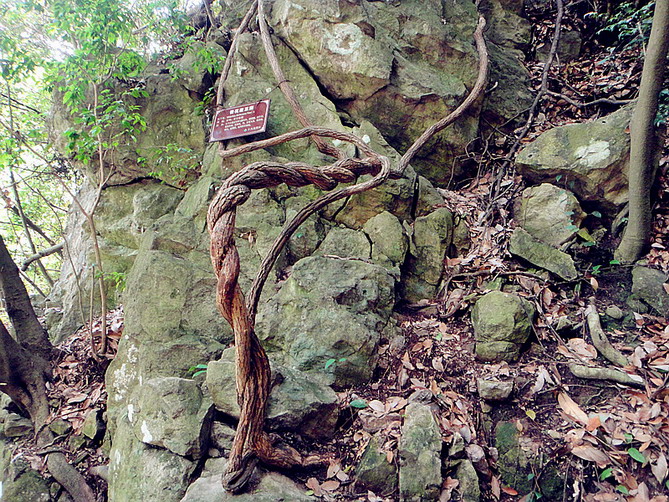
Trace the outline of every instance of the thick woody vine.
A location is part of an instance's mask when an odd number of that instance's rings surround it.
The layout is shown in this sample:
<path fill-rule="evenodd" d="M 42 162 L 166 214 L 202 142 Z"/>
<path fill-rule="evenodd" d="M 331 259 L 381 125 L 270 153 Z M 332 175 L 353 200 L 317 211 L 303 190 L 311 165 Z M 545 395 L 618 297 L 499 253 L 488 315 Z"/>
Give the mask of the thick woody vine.
<path fill-rule="evenodd" d="M 305 114 L 281 69 L 272 44 L 263 0 L 253 3 L 237 30 L 219 81 L 217 107 L 224 106 L 224 86 L 238 43 L 238 37 L 247 30 L 256 16 L 264 48 L 280 89 L 304 128 L 272 138 L 243 145 L 229 150 L 221 142 L 219 152 L 223 161 L 242 154 L 303 138 L 310 137 L 321 152 L 335 158 L 334 163 L 318 167 L 299 162 L 260 162 L 252 163 L 228 178 L 219 189 L 209 207 L 207 222 L 211 238 L 211 259 L 217 278 L 217 307 L 233 329 L 236 349 L 236 389 L 241 412 L 226 471 L 221 479 L 225 490 L 241 491 L 248 481 L 258 461 L 270 466 L 283 469 L 319 464 L 326 460 L 323 456 L 304 456 L 288 445 L 275 441 L 263 430 L 270 387 L 270 367 L 267 355 L 254 331 L 255 316 L 261 291 L 271 269 L 290 236 L 310 215 L 334 201 L 377 187 L 390 177 L 400 177 L 417 151 L 436 134 L 459 118 L 481 95 L 487 79 L 488 57 L 483 34 L 485 20 L 480 17 L 474 36 L 480 61 L 477 81 L 466 99 L 450 114 L 427 129 L 405 153 L 395 168 L 391 168 L 388 158 L 375 152 L 359 138 L 352 134 L 314 126 Z M 234 239 L 236 209 L 248 199 L 252 190 L 277 186 L 282 183 L 298 187 L 312 184 L 326 193 L 303 208 L 282 230 L 261 265 L 246 299 L 238 283 L 240 262 Z M 327 140 L 336 139 L 356 145 L 358 158 L 347 158 L 342 151 L 333 147 Z M 373 175 L 366 181 L 355 184 L 361 175 Z M 355 183 L 344 188 L 336 189 L 339 183 Z"/>

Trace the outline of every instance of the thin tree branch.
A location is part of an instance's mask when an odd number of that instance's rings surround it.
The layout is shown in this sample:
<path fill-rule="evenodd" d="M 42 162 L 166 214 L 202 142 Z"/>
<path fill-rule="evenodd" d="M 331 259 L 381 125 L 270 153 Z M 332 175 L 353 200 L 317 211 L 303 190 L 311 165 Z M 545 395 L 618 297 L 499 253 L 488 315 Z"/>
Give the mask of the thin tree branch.
<path fill-rule="evenodd" d="M 48 248 L 42 250 L 25 259 L 22 263 L 21 267 L 21 271 L 26 271 L 30 264 L 35 261 L 39 259 L 50 255 L 59 252 L 61 252 L 64 246 L 64 242 L 55 245 Z"/>

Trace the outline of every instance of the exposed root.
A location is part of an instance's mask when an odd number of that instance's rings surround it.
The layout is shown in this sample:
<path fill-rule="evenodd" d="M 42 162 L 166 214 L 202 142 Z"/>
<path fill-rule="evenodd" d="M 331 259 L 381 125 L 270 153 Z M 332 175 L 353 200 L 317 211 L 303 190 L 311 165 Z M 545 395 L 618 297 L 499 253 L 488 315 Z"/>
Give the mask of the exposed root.
<path fill-rule="evenodd" d="M 610 381 L 626 385 L 642 388 L 645 386 L 643 380 L 639 377 L 635 377 L 616 369 L 610 368 L 597 368 L 589 367 L 573 363 L 569 365 L 570 372 L 575 376 L 579 378 L 591 380 L 601 380 Z"/>
<path fill-rule="evenodd" d="M 593 344 L 601 355 L 610 362 L 618 366 L 623 367 L 629 364 L 627 358 L 614 347 L 608 339 L 601 326 L 599 315 L 593 302 L 591 302 L 586 312 L 586 318 Z"/>

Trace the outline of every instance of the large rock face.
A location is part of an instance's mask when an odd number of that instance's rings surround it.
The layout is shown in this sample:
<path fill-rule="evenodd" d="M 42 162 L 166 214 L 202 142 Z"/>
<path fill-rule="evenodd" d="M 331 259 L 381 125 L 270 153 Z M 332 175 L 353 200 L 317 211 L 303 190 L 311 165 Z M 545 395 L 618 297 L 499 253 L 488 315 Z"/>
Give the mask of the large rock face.
<path fill-rule="evenodd" d="M 572 124 L 554 128 L 544 133 L 520 152 L 517 158 L 517 166 L 522 175 L 533 182 L 557 183 L 570 189 L 583 201 L 596 202 L 605 210 L 613 212 L 627 201 L 627 166 L 629 159 L 629 135 L 626 131 L 631 117 L 632 108 L 626 107 L 614 113 L 589 123 Z"/>
<path fill-rule="evenodd" d="M 168 66 L 150 65 L 142 78 L 148 96 L 135 99 L 149 129 L 112 153 L 115 171 L 96 214 L 110 306 L 124 303 L 126 323 L 118 354 L 105 375 L 108 390 L 107 431 L 111 441 L 109 495 L 111 502 L 143 500 L 223 500 L 219 480 L 208 471 L 188 489 L 205 449 L 213 445 L 220 455 L 229 447 L 230 429 L 216 421 L 209 436 L 210 396 L 222 415 L 235 416 L 235 396 L 232 366 L 221 355 L 232 342 L 232 333 L 214 306 L 216 282 L 211 265 L 205 218 L 209 201 L 222 180 L 254 160 L 295 161 L 322 165 L 329 162 L 307 138 L 221 162 L 216 144 L 206 145 L 207 118 L 196 111 L 200 96 L 214 80 L 198 68 L 197 59 L 190 53 Z M 464 116 L 429 143 L 403 175 L 371 191 L 342 200 L 312 216 L 289 240 L 261 297 L 256 328 L 270 354 L 276 379 L 270 404 L 270 427 L 316 437 L 331 435 L 337 419 L 337 398 L 328 385 L 342 386 L 368 380 L 374 371 L 378 341 L 396 334 L 391 312 L 398 299 L 417 300 L 435 295 L 441 276 L 443 259 L 452 240 L 452 219 L 434 186 L 448 180 L 461 163 L 455 161 L 478 132 L 482 106 L 492 123 L 499 124 L 525 107 L 527 74 L 513 74 L 528 27 L 506 1 L 488 0 L 485 8 L 498 50 L 491 53 L 497 84 L 485 103 L 481 99 Z M 395 163 L 424 128 L 451 112 L 470 91 L 476 79 L 478 60 L 472 37 L 478 16 L 471 0 L 379 2 L 278 0 L 271 5 L 270 20 L 278 58 L 308 117 L 316 124 L 353 133 Z M 247 291 L 259 265 L 287 220 L 323 193 L 311 186 L 300 190 L 281 186 L 257 191 L 238 209 L 235 236 L 242 266 L 239 285 Z M 270 96 L 272 103 L 267 132 L 252 139 L 277 135 L 301 127 L 280 93 L 256 32 L 242 35 L 225 88 L 226 104 L 238 104 Z M 51 314 L 54 335 L 68 333 L 80 324 L 78 294 L 86 305 L 93 272 L 90 237 L 80 214 L 72 213 L 67 234 L 73 262 L 67 262 L 50 304 L 62 308 L 62 317 Z M 250 500 L 307 500 L 302 489 L 272 474 L 260 478 Z M 63 148 L 62 132 L 73 125 L 65 110 L 57 105 L 53 112 L 52 131 Z M 188 379 L 190 366 L 211 363 L 206 382 Z M 231 8 L 222 14 L 231 29 L 238 24 L 237 5 L 229 1 Z M 425 459 L 428 490 L 438 487 L 433 463 Z M 79 196 L 88 208 L 94 193 L 90 186 Z M 79 166 L 94 183 L 96 164 Z M 429 445 L 437 452 L 438 429 L 431 428 Z M 423 409 L 413 412 L 417 424 L 428 422 Z M 351 145 L 335 144 L 349 154 L 355 153 Z M 407 439 L 405 452 L 419 454 Z M 229 147 L 246 141 L 232 140 Z"/>
<path fill-rule="evenodd" d="M 391 6 L 383 3 L 358 3 L 329 0 L 316 3 L 306 0 L 279 0 L 273 6 L 271 19 L 276 35 L 297 52 L 305 66 L 313 73 L 331 98 L 346 110 L 355 121 L 370 120 L 395 148 L 404 150 L 417 138 L 427 124 L 435 122 L 455 108 L 476 81 L 477 55 L 471 39 L 478 17 L 471 1 L 459 0 L 445 4 L 438 0 L 397 2 Z M 468 115 L 438 136 L 415 163 L 420 173 L 436 181 L 448 181 L 453 158 L 476 134 L 478 127 L 477 108 Z"/>
<path fill-rule="evenodd" d="M 374 367 L 375 351 L 382 332 L 392 333 L 393 327 L 389 322 L 389 316 L 395 301 L 395 281 L 383 267 L 359 261 L 319 257 L 310 257 L 300 261 L 294 266 L 291 276 L 283 285 L 275 297 L 259 308 L 256 330 L 275 361 L 305 371 L 319 375 L 340 385 L 368 379 Z M 326 362 L 331 358 L 345 360 L 338 364 L 325 368 Z"/>
<path fill-rule="evenodd" d="M 183 195 L 182 191 L 154 181 L 145 179 L 130 184 L 103 191 L 95 216 L 99 243 L 106 279 L 107 300 L 109 309 L 118 305 L 127 277 L 135 258 L 144 232 L 156 220 L 167 213 L 174 211 Z M 97 288 L 93 281 L 94 269 L 94 249 L 89 226 L 81 213 L 75 209 L 69 215 L 66 243 L 68 259 L 64 260 L 59 280 L 47 300 L 49 333 L 57 341 L 71 333 L 84 323 L 81 312 L 89 311 L 91 287 Z M 92 206 L 96 191 L 90 184 L 85 184 L 77 195 L 82 205 L 88 209 Z M 99 297 L 94 295 L 94 306 L 99 309 Z"/>

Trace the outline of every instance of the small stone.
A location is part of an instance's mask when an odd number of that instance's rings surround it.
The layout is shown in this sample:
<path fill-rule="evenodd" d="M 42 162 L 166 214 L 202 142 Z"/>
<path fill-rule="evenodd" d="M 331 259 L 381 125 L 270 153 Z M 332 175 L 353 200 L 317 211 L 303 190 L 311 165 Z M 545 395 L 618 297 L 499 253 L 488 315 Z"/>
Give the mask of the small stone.
<path fill-rule="evenodd" d="M 574 280 L 578 275 L 573 260 L 571 256 L 535 238 L 522 228 L 518 227 L 514 231 L 511 236 L 509 242 L 509 251 L 514 255 L 524 259 L 534 265 L 549 271 L 566 280 Z"/>
<path fill-rule="evenodd" d="M 667 275 L 659 270 L 641 266 L 635 266 L 632 271 L 633 282 L 632 289 L 632 293 L 638 298 L 644 301 L 663 316 L 669 315 L 669 292 L 668 294 L 663 285 L 668 282 Z"/>
<path fill-rule="evenodd" d="M 531 332 L 532 322 L 535 312 L 531 304 L 516 294 L 494 291 L 481 296 L 472 310 L 471 317 L 474 328 L 476 341 L 476 354 L 479 359 L 486 361 L 516 361 L 519 357 L 521 348 L 527 341 Z"/>
<path fill-rule="evenodd" d="M 15 413 L 10 413 L 5 417 L 4 430 L 4 435 L 7 437 L 20 437 L 29 434 L 33 431 L 33 426 L 30 420 Z"/>
<path fill-rule="evenodd" d="M 485 402 L 481 403 L 481 409 L 482 413 L 491 413 L 494 408 L 489 404 Z"/>
<path fill-rule="evenodd" d="M 401 438 L 399 447 L 400 463 L 400 474 L 399 478 L 400 494 L 400 499 L 408 501 L 436 500 L 442 480 L 441 473 L 441 433 L 430 408 L 426 405 L 415 403 L 411 403 L 406 407 L 405 422 L 401 430 Z"/>
<path fill-rule="evenodd" d="M 449 457 L 453 458 L 457 458 L 462 455 L 465 450 L 465 442 L 463 436 L 458 432 L 454 432 L 453 435 L 452 442 L 449 449 Z"/>
<path fill-rule="evenodd" d="M 71 424 L 67 421 L 62 419 L 58 419 L 49 424 L 49 428 L 52 432 L 58 436 L 62 436 L 68 433 L 72 429 Z"/>
<path fill-rule="evenodd" d="M 493 381 L 481 379 L 477 379 L 477 386 L 480 397 L 489 401 L 502 401 L 508 398 L 513 391 L 514 383 L 513 381 Z"/>
<path fill-rule="evenodd" d="M 627 299 L 626 303 L 631 310 L 636 313 L 643 314 L 647 313 L 649 311 L 649 307 L 640 299 L 636 295 L 632 295 Z"/>
<path fill-rule="evenodd" d="M 380 449 L 378 440 L 374 437 L 372 437 L 365 450 L 356 469 L 356 474 L 357 482 L 365 489 L 370 490 L 379 495 L 384 495 L 389 494 L 395 491 L 397 487 L 397 469 L 394 463 L 389 463 L 385 452 Z"/>
<path fill-rule="evenodd" d="M 461 500 L 464 502 L 479 502 L 481 494 L 479 485 L 479 481 L 477 473 L 471 461 L 464 458 L 458 465 L 455 476 L 459 481 L 458 490 L 461 496 Z"/>
<path fill-rule="evenodd" d="M 85 438 L 81 435 L 73 435 L 75 434 L 71 435 L 68 441 L 68 445 L 71 451 L 76 451 L 83 447 L 86 442 Z"/>
<path fill-rule="evenodd" d="M 82 426 L 81 433 L 86 437 L 92 440 L 99 438 L 105 426 L 101 422 L 99 416 L 100 415 L 98 410 L 93 410 L 88 413 L 86 417 Z"/>
<path fill-rule="evenodd" d="M 624 312 L 617 306 L 613 305 L 606 308 L 605 312 L 607 316 L 615 320 L 621 320 L 624 316 Z"/>

